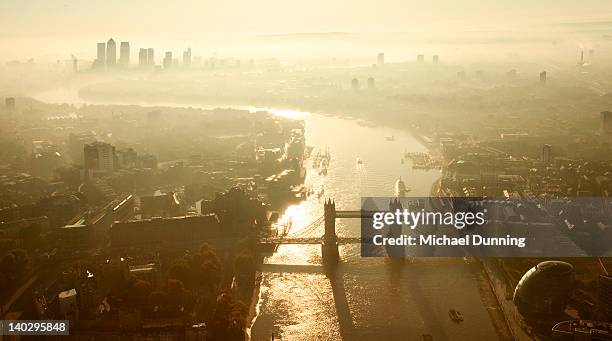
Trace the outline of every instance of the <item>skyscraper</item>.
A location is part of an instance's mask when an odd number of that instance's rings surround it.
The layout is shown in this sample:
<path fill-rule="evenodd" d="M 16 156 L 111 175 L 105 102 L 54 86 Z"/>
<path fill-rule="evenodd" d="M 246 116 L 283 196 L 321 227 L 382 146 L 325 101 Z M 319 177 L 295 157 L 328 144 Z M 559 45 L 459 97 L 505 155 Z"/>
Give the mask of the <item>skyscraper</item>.
<path fill-rule="evenodd" d="M 417 54 L 417 60 L 419 63 L 423 63 L 425 61 L 424 56 L 423 54 L 419 54 L 418 56 Z"/>
<path fill-rule="evenodd" d="M 73 73 L 74 72 L 78 72 L 78 59 L 73 55 L 71 56 L 72 62 Z"/>
<path fill-rule="evenodd" d="M 143 67 L 148 65 L 148 60 L 147 49 L 145 48 L 140 48 L 139 53 L 139 66 Z"/>
<path fill-rule="evenodd" d="M 106 62 L 106 45 L 103 41 L 102 43 L 97 43 L 97 58 L 95 62 L 96 66 L 104 66 Z"/>
<path fill-rule="evenodd" d="M 106 48 L 106 63 L 107 67 L 112 67 L 116 65 L 116 46 L 115 42 L 112 38 L 108 40 Z"/>
<path fill-rule="evenodd" d="M 183 66 L 188 67 L 191 65 L 192 58 L 191 49 L 192 48 L 188 48 L 183 54 Z"/>
<path fill-rule="evenodd" d="M 84 164 L 86 171 L 92 171 L 113 172 L 115 167 L 115 147 L 107 143 L 101 142 L 95 142 L 84 145 Z"/>
<path fill-rule="evenodd" d="M 545 85 L 547 81 L 547 73 L 546 71 L 542 71 L 540 74 L 539 79 L 540 79 L 540 83 L 543 85 Z"/>
<path fill-rule="evenodd" d="M 147 51 L 147 57 L 148 65 L 154 66 L 155 64 L 154 49 L 152 48 L 148 48 Z"/>
<path fill-rule="evenodd" d="M 173 62 L 172 52 L 166 52 L 163 61 L 163 68 L 166 69 L 171 67 Z"/>
<path fill-rule="evenodd" d="M 544 144 L 542 148 L 542 154 L 541 158 L 544 163 L 547 164 L 551 164 L 552 162 L 552 149 L 551 145 L 547 144 Z"/>
<path fill-rule="evenodd" d="M 119 64 L 123 65 L 124 66 L 128 66 L 130 63 L 130 46 L 129 42 L 121 42 L 120 47 L 120 53 Z"/>
<path fill-rule="evenodd" d="M 432 62 L 433 60 L 433 64 L 438 64 L 439 60 L 439 56 L 437 55 L 433 55 Z"/>
<path fill-rule="evenodd" d="M 383 66 L 385 62 L 385 57 L 384 53 L 380 52 L 382 53 L 378 53 L 377 58 L 377 63 L 379 67 Z"/>
<path fill-rule="evenodd" d="M 375 79 L 373 77 L 369 77 L 367 80 L 367 84 L 369 89 L 375 89 Z"/>

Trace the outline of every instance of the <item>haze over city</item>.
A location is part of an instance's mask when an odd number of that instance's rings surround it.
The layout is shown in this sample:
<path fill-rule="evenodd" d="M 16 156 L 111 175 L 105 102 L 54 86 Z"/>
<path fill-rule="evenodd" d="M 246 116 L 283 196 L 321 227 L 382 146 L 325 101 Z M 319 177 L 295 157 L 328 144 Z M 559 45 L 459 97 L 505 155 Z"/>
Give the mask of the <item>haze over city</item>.
<path fill-rule="evenodd" d="M 93 38 L 120 37 L 149 46 L 175 48 L 188 44 L 205 53 L 236 51 L 246 54 L 291 54 L 290 48 L 276 45 L 259 47 L 255 44 L 241 48 L 245 38 L 263 35 L 305 34 L 334 32 L 353 33 L 383 33 L 416 32 L 420 42 L 429 40 L 428 33 L 443 32 L 448 40 L 462 40 L 461 32 L 473 36 L 473 31 L 483 31 L 485 37 L 495 36 L 495 31 L 503 31 L 502 39 L 510 39 L 515 35 L 524 38 L 535 32 L 562 32 L 567 30 L 568 24 L 595 25 L 604 24 L 612 19 L 612 4 L 605 0 L 572 1 L 568 0 L 517 1 L 505 0 L 497 1 L 465 0 L 404 1 L 396 0 L 372 1 L 281 1 L 277 0 L 216 2 L 212 1 L 122 1 L 114 0 L 101 3 L 90 1 L 29 1 L 5 0 L 0 3 L 0 18 L 3 28 L 0 33 L 0 47 L 3 51 L 0 60 L 31 58 L 48 61 L 67 58 L 66 54 L 88 57 L 87 42 Z M 410 46 L 415 43 L 405 38 L 402 42 Z M 319 50 L 315 48 L 310 55 L 320 55 Z M 379 42 L 386 38 L 377 36 Z"/>
<path fill-rule="evenodd" d="M 237 1 L 85 1 L 0 0 L 0 305 L 0 339 L 38 334 L 89 340 L 429 340 L 612 340 L 612 1 L 525 0 Z"/>

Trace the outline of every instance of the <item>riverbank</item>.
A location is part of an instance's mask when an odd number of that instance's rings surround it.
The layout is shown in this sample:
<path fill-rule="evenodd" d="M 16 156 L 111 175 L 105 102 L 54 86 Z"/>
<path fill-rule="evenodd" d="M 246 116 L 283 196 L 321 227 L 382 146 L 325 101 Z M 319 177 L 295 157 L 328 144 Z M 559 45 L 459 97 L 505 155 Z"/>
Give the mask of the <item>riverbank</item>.
<path fill-rule="evenodd" d="M 259 307 L 261 299 L 261 291 L 262 271 L 256 271 L 254 285 L 249 306 L 249 310 L 247 318 L 248 325 L 246 331 L 247 337 L 247 341 L 250 341 L 252 338 L 252 334 L 251 329 L 259 313 Z"/>
<path fill-rule="evenodd" d="M 520 318 L 512 300 L 507 300 L 507 293 L 512 292 L 512 289 L 508 287 L 508 284 L 503 280 L 503 276 L 495 263 L 495 259 L 485 258 L 480 260 L 484 269 L 491 288 L 495 295 L 498 303 L 502 310 L 506 321 L 506 324 L 512 334 L 514 340 L 521 341 L 533 340 L 533 337 L 527 334 L 523 328 L 521 327 Z"/>

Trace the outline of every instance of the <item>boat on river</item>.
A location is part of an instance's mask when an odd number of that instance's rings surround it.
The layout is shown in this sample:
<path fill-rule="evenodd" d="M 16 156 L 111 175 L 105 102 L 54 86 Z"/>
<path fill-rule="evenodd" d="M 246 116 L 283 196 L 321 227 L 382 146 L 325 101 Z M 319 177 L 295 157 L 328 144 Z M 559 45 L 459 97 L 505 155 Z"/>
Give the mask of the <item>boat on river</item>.
<path fill-rule="evenodd" d="M 396 181 L 395 186 L 395 195 L 398 197 L 405 197 L 407 193 L 411 191 L 411 189 L 405 185 L 405 184 L 401 177 Z"/>

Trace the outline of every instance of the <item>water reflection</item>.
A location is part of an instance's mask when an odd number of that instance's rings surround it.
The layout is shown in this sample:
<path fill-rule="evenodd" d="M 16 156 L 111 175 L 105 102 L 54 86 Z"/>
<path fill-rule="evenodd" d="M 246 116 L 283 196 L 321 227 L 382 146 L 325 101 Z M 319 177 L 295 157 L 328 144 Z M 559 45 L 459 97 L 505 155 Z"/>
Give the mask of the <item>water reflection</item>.
<path fill-rule="evenodd" d="M 253 340 L 269 340 L 272 333 L 286 340 L 422 340 L 423 334 L 431 334 L 435 340 L 496 340 L 497 336 L 481 299 L 478 287 L 478 269 L 460 259 L 417 259 L 412 262 L 394 263 L 382 258 L 361 258 L 358 245 L 345 245 L 340 248 L 342 261 L 334 275 L 328 278 L 322 270 L 320 245 L 285 245 L 265 261 L 258 316 L 252 330 Z M 426 149 L 410 135 L 397 129 L 374 127 L 347 120 L 289 110 L 269 110 L 282 116 L 304 119 L 306 123 L 307 144 L 320 148 L 329 148 L 332 154 L 327 176 L 319 175 L 311 169 L 305 183 L 316 191 L 325 188 L 325 196 L 335 198 L 338 209 L 357 209 L 362 196 L 393 196 L 395 182 L 401 175 L 414 196 L 428 196 L 432 184 L 439 175 L 438 171 L 411 170 L 409 163 L 401 163 L 403 152 L 422 152 Z M 323 214 L 323 200 L 315 195 L 303 202 L 288 209 L 285 218 L 292 221 L 292 234 L 306 230 L 311 221 Z M 339 219 L 336 224 L 338 235 L 342 237 L 353 237 L 359 234 L 359 220 Z M 77 104 L 82 101 L 73 88 L 64 95 L 74 94 L 73 98 L 58 97 L 56 92 L 47 98 Z M 448 317 L 449 307 L 461 311 L 466 320 L 460 325 L 454 324 Z M 323 225 L 313 231 L 308 230 L 311 236 L 322 236 Z M 181 106 L 170 103 L 141 103 L 145 105 L 166 105 Z M 385 136 L 394 136 L 394 141 L 388 141 Z M 239 109 L 256 109 L 251 107 L 235 107 Z"/>
<path fill-rule="evenodd" d="M 339 248 L 343 262 L 329 279 L 322 270 L 320 245 L 282 245 L 276 254 L 266 259 L 261 305 L 262 309 L 253 327 L 253 338 L 268 341 L 272 333 L 287 339 L 410 339 L 420 340 L 425 333 L 434 335 L 438 339 L 449 339 L 448 329 L 456 328 L 447 318 L 447 304 L 457 301 L 456 290 L 466 290 L 466 295 L 479 302 L 480 298 L 466 265 L 455 260 L 417 260 L 413 262 L 391 262 L 382 258 L 367 259 L 360 257 L 359 245 L 345 245 Z M 356 122 L 317 115 L 291 113 L 306 121 L 307 143 L 323 150 L 329 148 L 332 155 L 327 177 L 310 170 L 305 183 L 316 191 L 325 187 L 325 197 L 334 197 L 338 209 L 358 209 L 362 196 L 393 196 L 395 181 L 401 176 L 413 190 L 411 194 L 415 196 L 428 196 L 432 183 L 440 176 L 437 171 L 412 170 L 409 164 L 401 164 L 401 157 L 405 151 L 418 152 L 426 150 L 414 137 L 399 130 L 361 125 Z M 313 195 L 308 200 L 289 208 L 285 214 L 292 219 L 292 234 L 308 229 L 309 223 L 322 215 L 323 199 Z M 472 340 L 474 336 L 495 339 L 495 333 L 490 324 L 484 323 L 462 331 L 454 329 L 452 338 Z M 336 224 L 338 236 L 353 237 L 360 235 L 359 220 L 338 219 Z M 473 314 L 488 319 L 485 309 L 481 307 Z M 321 236 L 324 230 L 322 225 L 308 236 Z M 388 141 L 385 136 L 395 136 L 395 141 Z"/>

